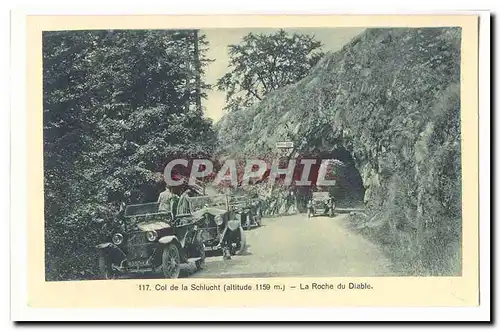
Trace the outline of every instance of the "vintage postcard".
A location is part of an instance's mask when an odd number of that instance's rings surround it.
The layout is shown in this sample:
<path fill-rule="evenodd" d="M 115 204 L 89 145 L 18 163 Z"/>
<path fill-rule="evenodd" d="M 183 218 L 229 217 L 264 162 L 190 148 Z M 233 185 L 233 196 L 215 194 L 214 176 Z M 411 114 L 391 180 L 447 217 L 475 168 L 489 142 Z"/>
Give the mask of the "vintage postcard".
<path fill-rule="evenodd" d="M 26 66 L 27 70 L 26 127 L 27 156 L 26 263 L 27 305 L 34 308 L 247 307 L 475 306 L 479 305 L 478 256 L 478 16 L 468 14 L 455 15 L 329 16 L 26 16 Z"/>

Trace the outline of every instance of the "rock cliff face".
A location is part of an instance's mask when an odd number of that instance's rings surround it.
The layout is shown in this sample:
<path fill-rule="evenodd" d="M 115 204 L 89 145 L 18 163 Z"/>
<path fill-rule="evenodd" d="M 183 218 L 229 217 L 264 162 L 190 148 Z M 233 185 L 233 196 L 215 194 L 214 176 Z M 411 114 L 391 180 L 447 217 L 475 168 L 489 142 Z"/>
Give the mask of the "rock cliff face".
<path fill-rule="evenodd" d="M 401 264 L 409 275 L 453 275 L 461 273 L 461 217 L 460 110 L 460 52 L 461 30 L 457 28 L 397 29 L 369 29 L 355 38 L 340 51 L 325 56 L 309 75 L 297 83 L 271 93 L 259 104 L 226 115 L 218 124 L 219 139 L 226 152 L 243 156 L 273 155 L 276 141 L 294 140 L 298 154 L 312 151 L 331 152 L 341 149 L 349 152 L 361 177 L 365 191 L 364 200 L 367 216 L 358 226 L 376 241 L 384 245 L 397 263 Z"/>

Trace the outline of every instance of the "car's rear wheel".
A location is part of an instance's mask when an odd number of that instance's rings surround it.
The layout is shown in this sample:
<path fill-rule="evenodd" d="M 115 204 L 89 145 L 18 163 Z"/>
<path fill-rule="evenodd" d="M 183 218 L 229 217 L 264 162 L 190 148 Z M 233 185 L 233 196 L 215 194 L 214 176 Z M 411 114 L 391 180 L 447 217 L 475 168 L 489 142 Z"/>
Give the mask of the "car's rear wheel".
<path fill-rule="evenodd" d="M 262 218 L 260 214 L 260 212 L 258 212 L 256 216 L 256 223 L 258 227 L 260 227 L 262 223 Z"/>
<path fill-rule="evenodd" d="M 178 247 L 174 243 L 170 243 L 163 249 L 162 260 L 162 270 L 165 278 L 178 278 L 180 273 L 180 255 Z"/>
<path fill-rule="evenodd" d="M 105 256 L 101 254 L 98 261 L 99 275 L 101 279 L 105 279 L 107 280 L 116 278 L 116 274 L 112 271 L 111 267 L 107 262 Z"/>
<path fill-rule="evenodd" d="M 330 216 L 334 216 L 335 215 L 335 211 L 336 205 L 333 201 L 330 207 Z"/>
<path fill-rule="evenodd" d="M 223 260 L 230 260 L 231 258 L 231 251 L 229 247 L 224 247 L 222 251 L 223 253 Z"/>
<path fill-rule="evenodd" d="M 200 258 L 200 259 L 195 262 L 195 263 L 197 270 L 203 270 L 205 267 L 205 260 L 206 258 L 205 247 L 204 243 L 199 243 L 197 246 L 197 253 L 199 254 Z"/>

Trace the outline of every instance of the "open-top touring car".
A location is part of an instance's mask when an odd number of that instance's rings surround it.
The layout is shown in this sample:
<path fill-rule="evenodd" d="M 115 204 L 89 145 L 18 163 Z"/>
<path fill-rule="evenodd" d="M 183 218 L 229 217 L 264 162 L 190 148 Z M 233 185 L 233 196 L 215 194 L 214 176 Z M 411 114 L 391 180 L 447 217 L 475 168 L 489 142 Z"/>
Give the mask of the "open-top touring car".
<path fill-rule="evenodd" d="M 197 219 L 189 215 L 182 215 L 176 216 L 170 211 L 160 211 L 158 202 L 126 206 L 124 215 L 125 221 L 122 231 L 114 233 L 108 241 L 97 245 L 99 252 L 99 270 L 102 278 L 111 279 L 121 274 L 133 274 L 151 272 L 161 272 L 165 278 L 179 278 L 181 263 L 194 262 L 198 269 L 203 269 L 205 261 L 205 250 L 202 238 L 202 230 L 197 224 Z"/>
<path fill-rule="evenodd" d="M 246 245 L 246 240 L 244 232 L 242 228 L 241 217 L 228 205 L 229 196 L 225 195 L 214 195 L 212 196 L 199 196 L 187 198 L 189 202 L 192 217 L 199 220 L 197 225 L 203 230 L 202 235 L 203 242 L 206 249 L 216 251 L 221 249 L 225 259 L 229 259 L 233 255 L 244 250 Z"/>
<path fill-rule="evenodd" d="M 334 199 L 330 196 L 329 192 L 313 192 L 312 197 L 308 202 L 307 206 L 308 212 L 308 217 L 312 217 L 318 215 L 326 215 L 333 216 L 336 207 Z"/>
<path fill-rule="evenodd" d="M 260 227 L 262 223 L 262 210 L 260 200 L 257 198 L 251 198 L 243 196 L 230 196 L 229 199 L 229 207 L 235 214 L 239 215 L 243 229 L 246 230 L 256 227 Z"/>

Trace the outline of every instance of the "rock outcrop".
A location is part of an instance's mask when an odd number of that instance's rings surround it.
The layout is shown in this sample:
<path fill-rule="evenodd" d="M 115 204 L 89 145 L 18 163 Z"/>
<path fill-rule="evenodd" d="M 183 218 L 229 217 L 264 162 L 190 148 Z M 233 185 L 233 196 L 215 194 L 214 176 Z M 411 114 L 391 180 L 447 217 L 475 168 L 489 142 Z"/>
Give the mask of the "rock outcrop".
<path fill-rule="evenodd" d="M 242 109 L 226 115 L 217 125 L 220 144 L 228 153 L 246 156 L 273 155 L 276 141 L 293 140 L 300 154 L 314 149 L 326 152 L 341 148 L 349 151 L 361 176 L 365 190 L 364 199 L 368 223 L 378 225 L 364 227 L 371 237 L 385 246 L 395 261 L 403 266 L 409 275 L 453 275 L 461 273 L 461 176 L 460 113 L 460 52 L 461 30 L 457 28 L 427 28 L 419 29 L 398 28 L 394 29 L 368 29 L 336 53 L 326 55 L 307 77 L 296 83 L 267 95 L 264 100 L 248 109 Z"/>

